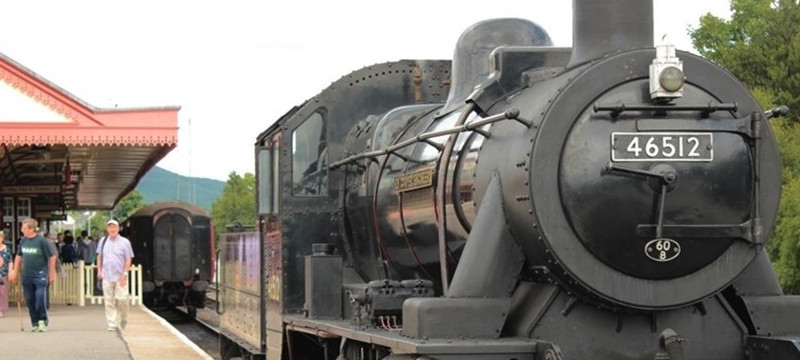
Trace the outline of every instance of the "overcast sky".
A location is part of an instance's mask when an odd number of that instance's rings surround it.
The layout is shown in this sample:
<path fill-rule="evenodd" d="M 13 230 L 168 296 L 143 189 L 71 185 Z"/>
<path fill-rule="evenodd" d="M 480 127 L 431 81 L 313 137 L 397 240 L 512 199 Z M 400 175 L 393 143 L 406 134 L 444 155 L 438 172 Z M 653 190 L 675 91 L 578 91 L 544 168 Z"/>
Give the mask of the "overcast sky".
<path fill-rule="evenodd" d="M 372 64 L 403 59 L 450 59 L 460 32 L 478 21 L 500 17 L 517 17 L 530 19 L 546 29 L 556 46 L 572 46 L 571 0 L 493 0 L 488 3 L 475 1 L 455 2 L 407 0 L 392 2 L 350 0 L 328 1 L 253 1 L 157 0 L 119 1 L 100 0 L 29 0 L 4 2 L 0 24 L 0 52 L 96 107 L 130 107 L 179 105 L 179 146 L 157 165 L 179 174 L 225 180 L 230 172 L 254 172 L 253 145 L 256 136 L 289 109 L 320 92 L 327 85 L 350 72 Z M 707 13 L 729 18 L 729 0 L 654 0 L 655 38 L 665 36 L 680 49 L 692 50 L 686 29 L 696 27 L 700 16 Z"/>

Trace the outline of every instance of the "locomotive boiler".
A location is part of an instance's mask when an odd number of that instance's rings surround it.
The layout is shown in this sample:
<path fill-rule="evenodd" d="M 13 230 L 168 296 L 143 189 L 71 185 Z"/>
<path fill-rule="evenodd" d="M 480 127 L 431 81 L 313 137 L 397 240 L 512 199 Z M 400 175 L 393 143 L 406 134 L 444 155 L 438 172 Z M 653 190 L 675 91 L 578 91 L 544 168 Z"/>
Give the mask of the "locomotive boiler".
<path fill-rule="evenodd" d="M 256 138 L 258 233 L 229 233 L 222 241 L 221 324 L 223 359 L 239 353 L 270 359 L 538 359 L 800 359 L 800 325 L 791 318 L 800 311 L 800 297 L 783 295 L 764 248 L 775 222 L 780 197 L 781 167 L 775 139 L 767 120 L 782 111 L 763 111 L 742 83 L 717 65 L 667 44 L 653 45 L 653 9 L 650 0 L 574 1 L 573 48 L 555 48 L 543 28 L 523 19 L 486 20 L 471 27 L 459 39 L 453 61 L 408 60 L 371 66 L 347 75 L 313 98 L 290 111 Z"/>

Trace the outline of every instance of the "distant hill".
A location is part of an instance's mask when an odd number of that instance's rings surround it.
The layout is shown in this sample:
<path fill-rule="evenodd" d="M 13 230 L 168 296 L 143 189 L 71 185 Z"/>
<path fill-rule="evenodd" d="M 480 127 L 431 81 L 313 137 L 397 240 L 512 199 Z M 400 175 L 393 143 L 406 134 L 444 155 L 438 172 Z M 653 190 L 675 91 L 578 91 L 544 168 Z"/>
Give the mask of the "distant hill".
<path fill-rule="evenodd" d="M 143 196 L 146 203 L 150 203 L 162 201 L 181 201 L 194 204 L 204 208 L 210 213 L 213 202 L 222 194 L 226 182 L 203 178 L 188 177 L 177 174 L 156 166 L 151 169 L 142 179 L 136 188 Z"/>

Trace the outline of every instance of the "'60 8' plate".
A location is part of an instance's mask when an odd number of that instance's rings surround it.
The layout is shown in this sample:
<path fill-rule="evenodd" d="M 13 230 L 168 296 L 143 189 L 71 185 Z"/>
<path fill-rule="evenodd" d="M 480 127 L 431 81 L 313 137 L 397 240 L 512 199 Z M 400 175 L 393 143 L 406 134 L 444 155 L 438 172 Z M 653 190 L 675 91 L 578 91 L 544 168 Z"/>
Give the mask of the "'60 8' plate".
<path fill-rule="evenodd" d="M 611 136 L 611 153 L 612 161 L 686 161 L 709 162 L 713 160 L 713 138 L 712 133 L 702 133 L 680 132 L 669 133 L 663 132 L 613 132 Z"/>

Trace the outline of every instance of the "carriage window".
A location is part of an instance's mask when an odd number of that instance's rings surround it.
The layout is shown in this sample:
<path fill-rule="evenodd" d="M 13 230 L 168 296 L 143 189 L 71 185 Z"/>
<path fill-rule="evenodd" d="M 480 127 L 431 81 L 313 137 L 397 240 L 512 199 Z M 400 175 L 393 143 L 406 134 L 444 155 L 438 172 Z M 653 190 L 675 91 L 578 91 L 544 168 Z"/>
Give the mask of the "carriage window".
<path fill-rule="evenodd" d="M 272 190 L 272 176 L 271 172 L 273 168 L 271 163 L 272 159 L 271 149 L 265 148 L 261 148 L 258 153 L 257 174 L 258 192 L 259 196 L 258 203 L 259 214 L 268 214 L 272 213 L 272 201 L 273 197 Z"/>
<path fill-rule="evenodd" d="M 321 113 L 315 112 L 300 125 L 292 134 L 292 164 L 293 194 L 300 196 L 327 196 L 327 151 L 325 133 L 325 121 Z"/>

